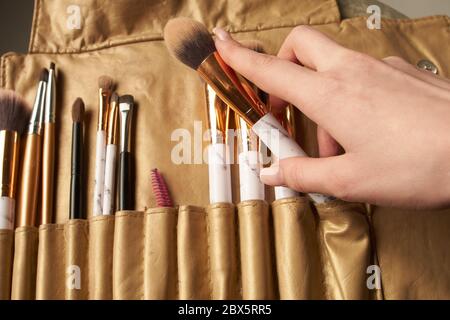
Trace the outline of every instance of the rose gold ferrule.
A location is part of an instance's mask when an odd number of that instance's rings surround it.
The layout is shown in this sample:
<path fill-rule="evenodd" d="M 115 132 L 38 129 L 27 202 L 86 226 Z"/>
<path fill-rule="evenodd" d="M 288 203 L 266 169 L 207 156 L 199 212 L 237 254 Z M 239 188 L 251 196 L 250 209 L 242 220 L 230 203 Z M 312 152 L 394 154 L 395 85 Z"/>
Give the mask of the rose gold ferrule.
<path fill-rule="evenodd" d="M 44 126 L 42 155 L 42 185 L 41 196 L 40 219 L 40 225 L 48 224 L 52 223 L 53 215 L 54 193 L 54 176 L 55 154 L 55 123 L 46 123 Z"/>
<path fill-rule="evenodd" d="M 98 121 L 97 131 L 106 131 L 107 129 L 108 116 L 108 112 L 110 107 L 110 101 L 112 93 L 110 90 L 105 90 L 101 88 L 99 90 Z"/>
<path fill-rule="evenodd" d="M 109 145 L 114 144 L 112 145 L 117 145 L 118 141 L 118 127 L 119 111 L 119 107 L 117 101 L 113 101 L 112 103 L 111 101 L 110 109 L 108 113 L 107 134 L 107 144 Z"/>
<path fill-rule="evenodd" d="M 21 167 L 20 186 L 18 196 L 17 219 L 17 227 L 30 226 L 36 226 L 36 217 L 38 194 L 39 176 L 41 165 L 41 136 L 37 134 L 30 134 L 25 137 L 25 149 Z"/>
<path fill-rule="evenodd" d="M 200 75 L 226 104 L 229 106 L 238 114 L 250 125 L 252 125 L 268 112 L 265 104 L 261 101 L 256 93 L 251 89 L 251 85 L 244 79 L 238 76 L 234 70 L 225 63 L 217 52 L 214 52 L 203 61 L 197 69 Z"/>
<path fill-rule="evenodd" d="M 208 125 L 208 129 L 210 129 L 211 139 L 211 144 L 227 143 L 227 136 L 230 120 L 230 111 L 227 105 L 216 93 L 209 84 L 205 84 L 206 106 L 207 121 Z"/>
<path fill-rule="evenodd" d="M 289 134 L 289 136 L 294 138 L 296 137 L 295 116 L 294 112 L 294 108 L 292 105 L 288 105 L 285 110 L 285 111 L 275 115 L 275 116 L 281 124 Z"/>
<path fill-rule="evenodd" d="M 235 114 L 235 124 L 237 132 L 237 149 L 239 153 L 244 152 L 255 151 L 259 151 L 259 139 L 257 135 L 251 130 L 251 128 L 245 120 L 237 114 Z"/>
<path fill-rule="evenodd" d="M 15 196 L 17 185 L 16 181 L 17 179 L 18 163 L 19 141 L 19 136 L 17 132 L 13 131 L 6 130 L 2 130 L 0 133 L 0 171 L 1 193 L 1 197 L 15 198 Z"/>

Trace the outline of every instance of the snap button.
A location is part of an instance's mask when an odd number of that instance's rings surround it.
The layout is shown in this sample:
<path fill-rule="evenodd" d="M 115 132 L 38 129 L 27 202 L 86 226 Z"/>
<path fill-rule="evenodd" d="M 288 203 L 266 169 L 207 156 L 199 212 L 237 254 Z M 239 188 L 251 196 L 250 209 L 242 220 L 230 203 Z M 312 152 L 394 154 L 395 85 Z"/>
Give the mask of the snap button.
<path fill-rule="evenodd" d="M 417 67 L 424 70 L 434 73 L 434 74 L 438 74 L 438 70 L 436 66 L 431 62 L 428 60 L 425 59 L 421 60 L 417 63 Z"/>

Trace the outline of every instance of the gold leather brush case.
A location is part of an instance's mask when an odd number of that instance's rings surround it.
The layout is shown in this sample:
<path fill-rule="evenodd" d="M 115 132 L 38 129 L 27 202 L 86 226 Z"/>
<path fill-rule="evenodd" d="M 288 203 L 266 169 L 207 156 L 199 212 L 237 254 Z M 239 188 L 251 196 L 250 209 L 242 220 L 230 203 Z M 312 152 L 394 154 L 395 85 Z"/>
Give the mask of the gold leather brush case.
<path fill-rule="evenodd" d="M 193 154 L 190 163 L 174 164 L 171 154 L 178 142 L 170 139 L 175 130 L 182 129 L 192 134 L 199 128 L 196 122 L 204 119 L 204 85 L 196 74 L 170 57 L 162 38 L 162 30 L 168 19 L 177 16 L 191 16 L 205 23 L 209 30 L 216 26 L 225 26 L 237 40 L 257 39 L 263 42 L 268 52 L 275 53 L 288 33 L 297 25 L 310 24 L 345 46 L 381 58 L 397 54 L 413 64 L 422 59 L 433 61 L 442 76 L 450 77 L 448 57 L 437 39 L 448 39 L 449 18 L 439 16 L 413 20 L 383 19 L 381 30 L 367 30 L 366 17 L 342 19 L 336 0 L 246 0 L 246 7 L 238 0 L 169 1 L 164 7 L 141 0 L 114 1 L 90 0 L 83 2 L 83 7 L 97 10 L 82 10 L 79 29 L 67 30 L 66 11 L 72 0 L 37 0 L 28 55 L 6 54 L 0 60 L 0 87 L 17 91 L 30 103 L 34 99 L 36 83 L 41 68 L 54 61 L 63 80 L 58 82 L 57 101 L 56 152 L 54 224 L 0 231 L 0 299 L 360 299 L 450 299 L 449 211 L 413 211 L 374 207 L 368 214 L 365 205 L 334 201 L 317 207 L 303 197 L 274 201 L 271 195 L 264 201 L 248 201 L 234 205 L 220 203 L 209 205 L 207 164 L 197 164 Z M 104 74 L 117 76 L 119 90 L 134 95 L 139 104 L 135 120 L 136 201 L 138 211 L 119 212 L 109 217 L 92 217 L 92 198 L 88 197 L 88 221 L 68 221 L 70 166 L 70 143 L 71 132 L 70 105 L 80 95 L 86 103 L 86 147 L 89 154 L 94 154 L 95 146 L 97 103 L 97 78 Z M 156 201 L 151 194 L 150 171 L 156 167 L 163 172 L 177 208 L 152 208 Z M 316 128 L 310 120 L 297 114 L 297 139 L 309 155 L 317 155 Z M 87 193 L 92 194 L 96 159 L 89 157 L 87 165 Z M 380 267 L 381 273 L 377 288 L 368 289 L 369 269 L 375 265 Z M 239 194 L 239 181 L 234 178 L 233 193 Z M 105 21 L 105 24 L 92 24 L 88 21 Z"/>

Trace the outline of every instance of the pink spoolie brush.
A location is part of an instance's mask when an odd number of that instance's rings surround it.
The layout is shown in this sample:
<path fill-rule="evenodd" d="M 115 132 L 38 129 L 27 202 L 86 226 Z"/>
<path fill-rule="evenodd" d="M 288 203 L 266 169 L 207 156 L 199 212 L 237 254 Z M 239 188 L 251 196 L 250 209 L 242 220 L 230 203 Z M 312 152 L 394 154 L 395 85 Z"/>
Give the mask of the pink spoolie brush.
<path fill-rule="evenodd" d="M 163 177 L 156 168 L 151 171 L 151 179 L 153 192 L 156 199 L 156 203 L 158 207 L 173 207 L 173 203 L 170 196 L 167 186 Z"/>

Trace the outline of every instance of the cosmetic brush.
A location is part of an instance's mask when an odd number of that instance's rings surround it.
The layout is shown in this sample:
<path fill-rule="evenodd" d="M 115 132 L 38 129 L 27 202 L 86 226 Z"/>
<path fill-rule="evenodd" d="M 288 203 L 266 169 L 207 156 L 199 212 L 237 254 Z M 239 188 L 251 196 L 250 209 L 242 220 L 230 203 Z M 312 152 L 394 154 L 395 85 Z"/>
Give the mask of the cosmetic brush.
<path fill-rule="evenodd" d="M 237 129 L 238 157 L 240 189 L 240 201 L 255 200 L 265 200 L 265 187 L 260 178 L 260 171 L 262 167 L 262 155 L 260 151 L 260 142 L 256 134 L 252 131 L 250 126 L 246 123 L 244 119 L 237 114 L 235 114 L 235 125 Z M 260 41 L 254 40 L 247 40 L 240 43 L 250 49 L 260 53 L 266 53 L 263 45 Z M 251 82 L 250 84 L 263 102 L 267 101 L 267 94 L 257 88 Z"/>
<path fill-rule="evenodd" d="M 214 90 L 207 84 L 205 84 L 207 121 L 211 137 L 211 142 L 207 149 L 208 155 L 209 183 L 210 203 L 232 203 L 231 173 L 230 168 L 229 157 L 230 151 L 227 142 L 227 132 L 230 120 L 230 115 L 228 106 L 219 98 Z"/>
<path fill-rule="evenodd" d="M 165 27 L 164 34 L 165 42 L 171 54 L 183 63 L 193 69 L 209 84 L 221 99 L 246 121 L 260 139 L 279 159 L 283 159 L 292 157 L 307 156 L 297 143 L 291 139 L 286 131 L 252 89 L 250 84 L 223 61 L 216 49 L 214 41 L 204 25 L 194 20 L 187 18 L 177 18 L 169 21 Z M 317 203 L 326 202 L 333 198 L 319 194 L 309 193 L 310 198 Z"/>
<path fill-rule="evenodd" d="M 48 77 L 48 69 L 42 69 L 35 100 L 25 138 L 24 154 L 22 162 L 18 196 L 17 221 L 17 227 L 30 226 L 36 226 L 37 205 L 38 201 L 39 182 L 41 167 L 41 157 L 42 139 L 41 135 L 43 120 L 46 88 Z"/>
<path fill-rule="evenodd" d="M 48 75 L 48 79 L 45 98 L 44 119 L 43 138 L 42 169 L 40 219 L 40 225 L 52 223 L 53 216 L 54 190 L 54 177 L 55 155 L 55 114 L 56 92 L 56 85 L 55 64 L 51 63 Z"/>
<path fill-rule="evenodd" d="M 153 192 L 155 197 L 157 206 L 162 208 L 165 207 L 173 207 L 173 203 L 169 193 L 167 185 L 163 177 L 159 171 L 156 168 L 151 171 L 151 180 Z"/>
<path fill-rule="evenodd" d="M 74 103 L 72 109 L 72 118 L 73 122 L 72 129 L 72 142 L 71 165 L 70 203 L 70 208 L 69 219 L 86 219 L 83 200 L 83 179 L 84 175 L 83 168 L 83 152 L 84 144 L 83 139 L 84 131 L 84 126 L 83 122 L 85 107 L 83 100 L 81 98 L 77 98 Z"/>
<path fill-rule="evenodd" d="M 95 181 L 94 189 L 93 212 L 94 216 L 102 214 L 104 179 L 106 148 L 106 136 L 108 113 L 110 106 L 110 101 L 114 84 L 112 79 L 107 76 L 101 76 L 98 81 L 99 88 L 98 97 L 99 95 L 98 108 L 98 119 L 96 143 Z"/>
<path fill-rule="evenodd" d="M 134 98 L 130 95 L 127 95 L 119 97 L 120 130 L 120 144 L 119 167 L 119 211 L 129 210 L 133 210 L 134 206 L 134 196 L 133 192 L 134 182 L 132 176 L 133 171 L 132 166 L 131 139 L 131 132 L 132 120 L 134 105 Z"/>
<path fill-rule="evenodd" d="M 111 215 L 114 213 L 116 177 L 117 144 L 118 115 L 119 102 L 119 98 L 117 94 L 113 92 L 111 99 L 110 109 L 108 113 L 107 138 L 105 169 L 105 173 L 103 193 L 103 205 L 102 207 L 103 215 Z"/>
<path fill-rule="evenodd" d="M 279 115 L 281 116 L 277 117 L 282 125 L 288 133 L 290 137 L 295 138 L 296 134 L 295 129 L 294 109 L 292 105 L 290 105 Z M 281 186 L 277 186 L 274 188 L 275 194 L 275 200 L 279 200 L 298 196 L 298 192 L 295 191 L 287 187 Z M 273 163 L 277 163 L 278 159 L 272 154 Z"/>
<path fill-rule="evenodd" d="M 26 102 L 13 92 L 0 89 L 0 181 L 1 185 L 0 206 L 0 230 L 4 229 L 13 230 L 14 226 L 15 203 L 17 183 L 17 174 L 19 162 L 20 144 L 20 137 L 27 124 L 29 114 Z"/>

